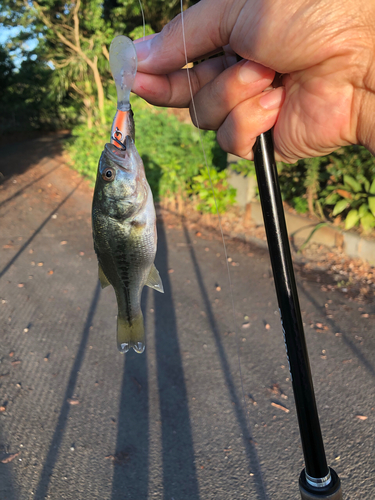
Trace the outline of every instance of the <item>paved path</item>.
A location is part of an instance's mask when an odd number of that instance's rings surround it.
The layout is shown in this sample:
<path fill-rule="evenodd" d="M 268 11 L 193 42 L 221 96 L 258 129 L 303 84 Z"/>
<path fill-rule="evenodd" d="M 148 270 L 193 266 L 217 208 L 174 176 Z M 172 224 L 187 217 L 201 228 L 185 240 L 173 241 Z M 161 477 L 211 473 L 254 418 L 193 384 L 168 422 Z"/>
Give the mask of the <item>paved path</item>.
<path fill-rule="evenodd" d="M 143 299 L 147 332 L 147 349 L 141 356 L 131 352 L 122 357 L 115 348 L 116 303 L 112 289 L 99 290 L 96 259 L 92 247 L 90 220 L 91 191 L 78 175 L 63 164 L 59 139 L 53 136 L 1 148 L 0 167 L 4 181 L 0 189 L 0 462 L 0 487 L 0 500 L 54 499 L 173 500 L 282 500 L 299 499 L 298 478 L 303 462 L 294 404 L 267 252 L 230 242 L 227 249 L 235 265 L 231 266 L 236 311 L 233 323 L 222 244 L 207 232 L 199 236 L 185 224 L 164 215 L 158 223 L 159 247 L 156 263 L 164 282 L 164 296 L 145 288 Z M 375 303 L 360 304 L 337 292 L 323 292 L 315 275 L 307 281 L 297 277 L 317 397 L 328 460 L 342 478 L 345 499 L 374 499 L 375 377 Z M 235 329 L 239 340 L 248 422 L 242 402 Z M 248 315 L 249 328 L 241 327 Z"/>

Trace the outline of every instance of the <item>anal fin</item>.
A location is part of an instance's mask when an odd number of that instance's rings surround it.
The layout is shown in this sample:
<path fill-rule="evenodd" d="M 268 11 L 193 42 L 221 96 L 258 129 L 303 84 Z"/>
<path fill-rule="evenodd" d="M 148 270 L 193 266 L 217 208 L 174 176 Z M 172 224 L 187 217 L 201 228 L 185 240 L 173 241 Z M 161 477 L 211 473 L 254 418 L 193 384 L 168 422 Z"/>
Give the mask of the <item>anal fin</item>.
<path fill-rule="evenodd" d="M 164 294 L 164 290 L 161 278 L 160 277 L 159 273 L 154 264 L 153 264 L 150 271 L 146 284 L 146 286 L 148 286 Z"/>
<path fill-rule="evenodd" d="M 101 286 L 102 290 L 103 289 L 110 285 L 110 283 L 104 273 L 101 267 L 100 262 L 98 265 L 98 274 Z"/>

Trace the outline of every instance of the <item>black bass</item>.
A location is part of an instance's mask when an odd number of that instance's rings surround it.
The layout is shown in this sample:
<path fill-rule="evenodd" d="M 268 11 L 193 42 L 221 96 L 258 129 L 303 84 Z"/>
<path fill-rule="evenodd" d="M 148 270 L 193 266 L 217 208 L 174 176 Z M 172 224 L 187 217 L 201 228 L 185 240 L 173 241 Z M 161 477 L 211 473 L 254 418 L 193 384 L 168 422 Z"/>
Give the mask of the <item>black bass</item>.
<path fill-rule="evenodd" d="M 94 245 L 99 264 L 99 277 L 102 288 L 112 284 L 115 291 L 118 305 L 117 332 L 117 345 L 120 352 L 126 352 L 132 347 L 137 353 L 142 353 L 145 348 L 144 323 L 140 304 L 142 288 L 146 285 L 162 293 L 163 286 L 158 272 L 154 264 L 157 244 L 156 217 L 151 190 L 146 178 L 143 163 L 134 143 L 134 125 L 131 110 L 126 117 L 128 124 L 126 133 L 130 134 L 116 141 L 120 145 L 106 144 L 99 162 L 92 209 L 92 218 Z"/>

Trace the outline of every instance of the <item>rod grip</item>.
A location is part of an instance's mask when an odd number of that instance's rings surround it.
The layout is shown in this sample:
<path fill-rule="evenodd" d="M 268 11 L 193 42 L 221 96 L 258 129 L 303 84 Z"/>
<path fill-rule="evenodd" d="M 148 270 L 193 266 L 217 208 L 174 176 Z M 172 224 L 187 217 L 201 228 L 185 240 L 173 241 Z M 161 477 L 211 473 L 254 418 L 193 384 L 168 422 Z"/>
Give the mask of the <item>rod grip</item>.
<path fill-rule="evenodd" d="M 331 467 L 330 470 L 332 480 L 330 484 L 327 488 L 316 488 L 312 487 L 307 483 L 305 475 L 305 470 L 303 470 L 300 476 L 299 483 L 299 487 L 301 495 L 302 500 L 341 500 L 344 498 L 342 496 L 341 483 L 340 479 L 335 471 Z"/>

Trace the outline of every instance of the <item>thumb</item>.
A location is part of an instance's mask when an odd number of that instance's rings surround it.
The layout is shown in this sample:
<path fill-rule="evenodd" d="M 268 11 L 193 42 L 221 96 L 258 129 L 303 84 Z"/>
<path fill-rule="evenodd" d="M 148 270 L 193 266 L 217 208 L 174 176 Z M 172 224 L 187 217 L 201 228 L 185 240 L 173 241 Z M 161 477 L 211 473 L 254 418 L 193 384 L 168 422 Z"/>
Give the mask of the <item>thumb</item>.
<path fill-rule="evenodd" d="M 215 53 L 228 43 L 232 26 L 228 24 L 227 14 L 232 5 L 230 18 L 235 22 L 235 16 L 233 16 L 233 7 L 239 9 L 237 4 L 243 4 L 232 0 L 202 0 L 196 4 L 180 14 L 167 24 L 160 33 L 144 41 L 135 41 L 138 61 L 138 70 L 143 73 L 160 74 L 165 74 L 179 69 L 186 64 L 184 37 L 186 44 L 186 52 L 188 61 L 193 61 L 211 53 Z"/>

